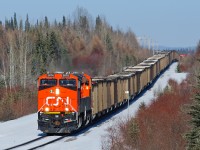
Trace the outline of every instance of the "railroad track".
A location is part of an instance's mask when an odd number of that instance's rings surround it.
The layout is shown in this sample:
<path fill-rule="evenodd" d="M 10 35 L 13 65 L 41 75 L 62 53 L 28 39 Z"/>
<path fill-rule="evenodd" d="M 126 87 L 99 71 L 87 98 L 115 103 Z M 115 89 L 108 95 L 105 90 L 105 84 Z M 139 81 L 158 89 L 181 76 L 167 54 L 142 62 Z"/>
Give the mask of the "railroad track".
<path fill-rule="evenodd" d="M 37 146 L 31 147 L 33 148 L 28 148 L 28 150 L 32 150 L 40 148 L 53 143 L 61 140 L 65 138 L 66 137 L 68 136 L 66 135 L 64 135 L 60 137 L 53 140 L 51 140 L 43 144 L 41 144 Z"/>
<path fill-rule="evenodd" d="M 30 150 L 39 148 L 55 142 L 61 140 L 67 136 L 68 135 L 64 135 L 59 137 L 50 136 L 44 135 L 46 136 L 39 137 L 29 141 L 13 146 L 5 149 L 6 150 L 21 149 L 28 149 Z M 37 144 L 37 142 L 40 142 L 40 144 Z M 45 139 L 44 140 L 44 141 L 41 140 Z M 47 139 L 48 138 L 50 139 Z M 41 144 L 42 143 L 44 144 Z M 37 145 L 39 146 L 36 146 Z"/>
<path fill-rule="evenodd" d="M 6 150 L 10 150 L 18 148 L 29 144 L 33 143 L 42 139 L 46 138 L 48 136 L 41 136 L 43 137 L 39 137 L 32 140 L 28 141 L 24 143 L 19 144 L 5 149 Z"/>

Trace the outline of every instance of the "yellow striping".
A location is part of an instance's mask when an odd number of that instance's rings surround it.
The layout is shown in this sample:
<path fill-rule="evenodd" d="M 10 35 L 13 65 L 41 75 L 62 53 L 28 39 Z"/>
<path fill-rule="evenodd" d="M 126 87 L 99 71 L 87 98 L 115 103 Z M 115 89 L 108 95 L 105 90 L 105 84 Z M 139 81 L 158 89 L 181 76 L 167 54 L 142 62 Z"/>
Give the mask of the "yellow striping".
<path fill-rule="evenodd" d="M 44 114 L 60 114 L 60 112 L 44 112 Z"/>

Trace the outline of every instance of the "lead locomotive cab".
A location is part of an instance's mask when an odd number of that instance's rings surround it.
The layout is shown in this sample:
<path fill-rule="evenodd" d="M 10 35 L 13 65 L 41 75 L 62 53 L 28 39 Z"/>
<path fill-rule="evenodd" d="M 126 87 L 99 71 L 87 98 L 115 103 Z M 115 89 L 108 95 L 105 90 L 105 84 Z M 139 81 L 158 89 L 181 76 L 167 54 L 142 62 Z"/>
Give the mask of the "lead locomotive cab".
<path fill-rule="evenodd" d="M 38 79 L 38 129 L 46 133 L 69 133 L 73 131 L 90 122 L 92 114 L 91 99 L 91 78 L 89 75 L 82 73 L 76 73 L 53 73 L 49 74 L 49 73 L 41 75 Z"/>

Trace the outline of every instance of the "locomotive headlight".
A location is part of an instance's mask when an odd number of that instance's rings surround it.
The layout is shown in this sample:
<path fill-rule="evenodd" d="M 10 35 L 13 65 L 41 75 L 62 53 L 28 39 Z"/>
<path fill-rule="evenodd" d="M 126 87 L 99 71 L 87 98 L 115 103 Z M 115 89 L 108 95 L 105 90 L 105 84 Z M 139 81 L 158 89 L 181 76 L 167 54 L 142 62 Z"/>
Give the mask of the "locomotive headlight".
<path fill-rule="evenodd" d="M 60 91 L 57 87 L 55 93 L 57 95 L 61 94 L 60 93 Z"/>
<path fill-rule="evenodd" d="M 45 110 L 47 112 L 50 110 L 49 107 L 46 107 Z"/>
<path fill-rule="evenodd" d="M 69 107 L 68 109 L 66 106 L 65 111 L 69 111 Z"/>

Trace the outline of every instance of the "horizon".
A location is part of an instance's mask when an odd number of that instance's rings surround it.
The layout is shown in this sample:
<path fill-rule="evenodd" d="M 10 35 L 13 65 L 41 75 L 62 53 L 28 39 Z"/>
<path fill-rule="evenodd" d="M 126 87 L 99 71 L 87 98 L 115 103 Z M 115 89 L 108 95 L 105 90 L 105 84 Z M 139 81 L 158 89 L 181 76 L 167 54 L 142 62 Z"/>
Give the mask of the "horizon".
<path fill-rule="evenodd" d="M 144 0 L 139 2 L 133 0 L 121 1 L 117 2 L 113 0 L 107 1 L 104 0 L 96 2 L 90 0 L 82 1 L 68 1 L 60 0 L 59 2 L 46 0 L 40 1 L 37 0 L 28 2 L 24 0 L 14 1 L 8 0 L 4 1 L 0 7 L 1 11 L 0 16 L 0 21 L 5 22 L 5 19 L 10 19 L 16 12 L 17 20 L 22 19 L 24 23 L 27 13 L 28 14 L 30 23 L 36 23 L 37 20 L 43 20 L 46 15 L 51 23 L 56 19 L 57 21 L 61 21 L 63 16 L 67 18 L 73 18 L 73 14 L 77 7 L 83 8 L 87 10 L 94 20 L 98 15 L 105 17 L 110 26 L 111 26 L 115 29 L 120 29 L 126 31 L 130 29 L 134 32 L 137 37 L 145 37 L 153 41 L 160 46 L 173 47 L 195 47 L 199 40 L 200 31 L 198 29 L 200 25 L 200 21 L 198 15 L 200 11 L 198 8 L 200 1 L 195 0 L 191 2 L 184 0 L 179 0 L 175 2 L 171 0 L 162 2 L 155 0 L 149 2 Z"/>

